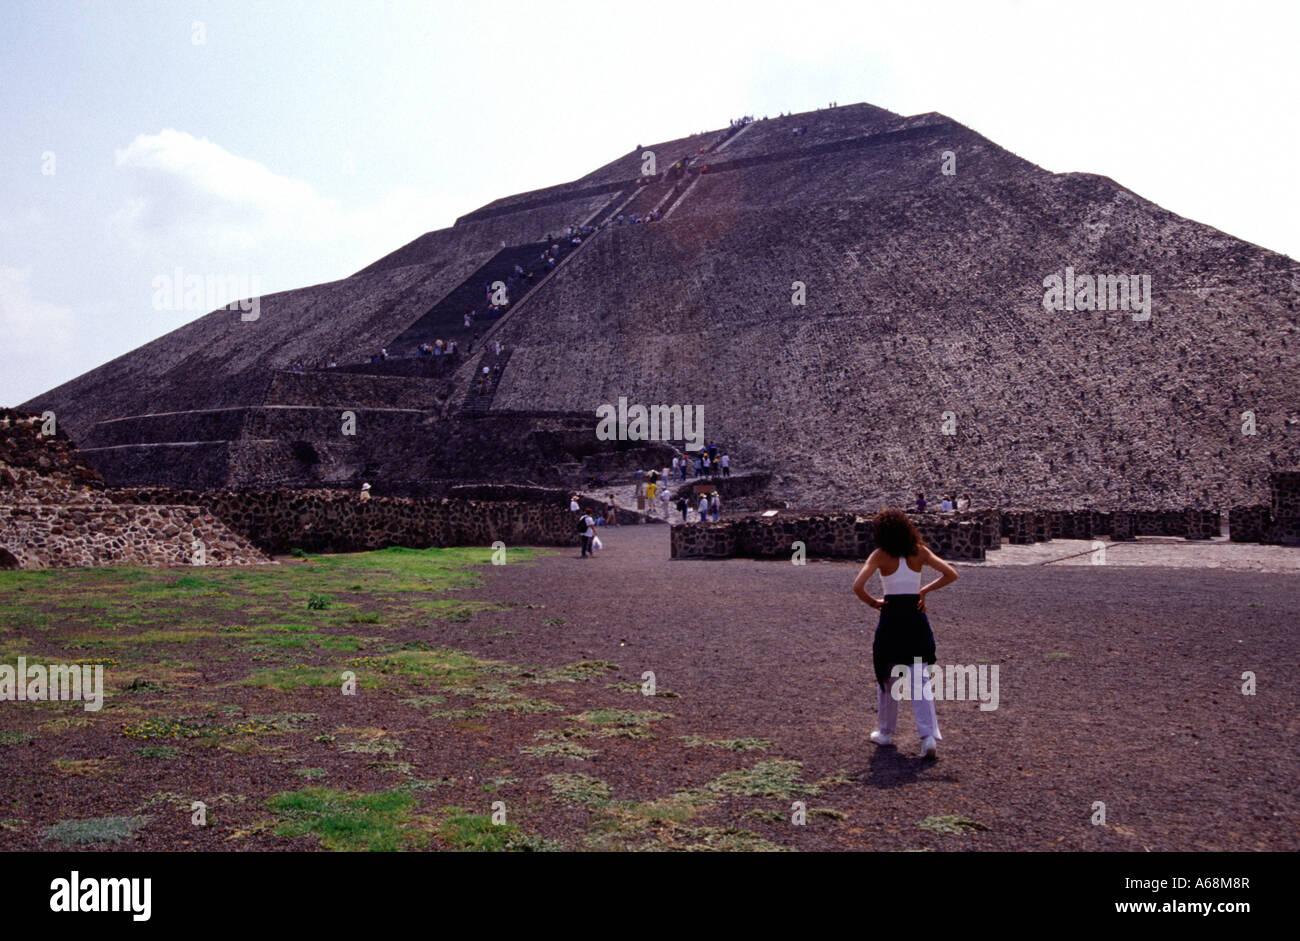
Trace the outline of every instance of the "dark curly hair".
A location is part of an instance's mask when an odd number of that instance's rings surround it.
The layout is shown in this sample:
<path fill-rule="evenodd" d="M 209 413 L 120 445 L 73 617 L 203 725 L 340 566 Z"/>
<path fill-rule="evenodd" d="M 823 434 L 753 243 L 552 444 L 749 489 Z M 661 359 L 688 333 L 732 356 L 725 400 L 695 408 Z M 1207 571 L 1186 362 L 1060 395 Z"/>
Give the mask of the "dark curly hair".
<path fill-rule="evenodd" d="M 873 517 L 873 538 L 876 546 L 895 558 L 911 556 L 926 544 L 916 527 L 904 512 L 895 507 L 887 507 Z"/>

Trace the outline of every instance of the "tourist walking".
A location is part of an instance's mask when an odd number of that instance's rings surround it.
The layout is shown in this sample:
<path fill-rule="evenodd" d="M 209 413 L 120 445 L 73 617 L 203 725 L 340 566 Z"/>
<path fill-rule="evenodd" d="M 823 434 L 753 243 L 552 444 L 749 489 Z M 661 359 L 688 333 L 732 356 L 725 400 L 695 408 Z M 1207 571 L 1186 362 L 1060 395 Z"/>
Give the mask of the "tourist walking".
<path fill-rule="evenodd" d="M 898 508 L 886 508 L 873 518 L 873 537 L 876 546 L 852 584 L 858 598 L 880 612 L 872 647 L 874 675 L 877 683 L 878 728 L 870 734 L 870 740 L 880 746 L 890 745 L 896 728 L 900 698 L 905 694 L 911 699 L 923 758 L 935 758 L 940 734 L 933 698 L 922 695 L 929 685 L 928 665 L 935 664 L 935 642 L 926 611 L 926 595 L 959 579 L 957 571 L 928 548 L 912 521 Z M 867 582 L 877 570 L 881 576 L 884 596 L 878 600 L 866 591 Z M 938 578 L 922 588 L 922 570 L 926 565 L 940 573 Z M 906 668 L 896 686 L 897 667 Z M 920 677 L 910 675 L 919 661 Z"/>
<path fill-rule="evenodd" d="M 710 496 L 709 501 L 709 509 L 712 521 L 717 522 L 720 517 L 720 501 L 718 492 L 714 491 Z"/>
<path fill-rule="evenodd" d="M 585 558 L 590 555 L 594 555 L 593 548 L 593 541 L 596 535 L 595 527 L 596 523 L 595 519 L 588 513 L 584 513 L 581 519 L 581 523 L 585 525 L 585 529 L 582 534 L 582 543 L 581 558 Z"/>
<path fill-rule="evenodd" d="M 701 523 L 708 520 L 708 508 L 709 507 L 707 494 L 702 493 L 700 496 L 698 506 L 698 518 Z"/>

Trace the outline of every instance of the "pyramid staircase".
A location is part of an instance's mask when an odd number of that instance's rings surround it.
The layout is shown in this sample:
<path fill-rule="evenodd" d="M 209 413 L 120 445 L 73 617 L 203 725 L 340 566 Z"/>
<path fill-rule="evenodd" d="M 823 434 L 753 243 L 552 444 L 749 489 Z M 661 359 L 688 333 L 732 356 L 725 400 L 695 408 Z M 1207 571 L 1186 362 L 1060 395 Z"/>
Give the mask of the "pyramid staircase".
<path fill-rule="evenodd" d="M 484 413 L 489 411 L 512 352 L 507 348 L 498 355 L 488 351 L 483 352 L 476 365 L 474 375 L 466 391 L 462 406 L 462 413 Z M 500 371 L 495 373 L 490 391 L 480 392 L 480 384 L 485 366 L 489 371 L 489 376 L 495 366 L 500 366 Z"/>

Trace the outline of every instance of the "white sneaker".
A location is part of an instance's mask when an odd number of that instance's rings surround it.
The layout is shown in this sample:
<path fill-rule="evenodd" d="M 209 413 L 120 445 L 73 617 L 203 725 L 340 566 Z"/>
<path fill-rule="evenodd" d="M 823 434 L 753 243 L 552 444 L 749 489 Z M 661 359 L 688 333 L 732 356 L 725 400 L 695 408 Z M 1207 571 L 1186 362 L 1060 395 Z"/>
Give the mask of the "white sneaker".
<path fill-rule="evenodd" d="M 935 758 L 937 755 L 937 742 L 932 736 L 928 736 L 923 739 L 921 749 L 921 758 Z"/>
<path fill-rule="evenodd" d="M 879 746 L 887 746 L 893 743 L 890 735 L 877 730 L 870 732 L 869 740 Z"/>

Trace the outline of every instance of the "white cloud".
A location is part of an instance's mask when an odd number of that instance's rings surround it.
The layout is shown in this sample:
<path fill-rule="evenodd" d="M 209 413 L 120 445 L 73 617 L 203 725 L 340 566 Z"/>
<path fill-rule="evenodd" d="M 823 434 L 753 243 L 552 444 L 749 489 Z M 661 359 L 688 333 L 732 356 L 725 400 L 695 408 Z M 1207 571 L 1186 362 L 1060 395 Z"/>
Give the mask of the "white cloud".
<path fill-rule="evenodd" d="M 115 151 L 116 167 L 135 172 L 135 191 L 108 220 L 113 234 L 129 241 L 141 254 L 189 260 L 193 267 L 201 258 L 206 266 L 229 267 L 231 254 L 244 257 L 243 267 L 264 267 L 274 257 L 281 287 L 344 276 L 430 228 L 448 209 L 427 190 L 410 188 L 390 193 L 377 205 L 349 211 L 307 182 L 281 175 L 258 162 L 233 154 L 215 142 L 170 128 L 156 134 L 140 134 L 126 148 Z M 310 273 L 291 263 L 286 271 L 281 262 L 295 258 L 311 261 L 315 270 Z M 321 255 L 323 245 L 334 249 Z"/>
<path fill-rule="evenodd" d="M 44 389 L 52 366 L 56 369 L 64 367 L 73 360 L 74 320 L 71 308 L 38 300 L 31 294 L 31 269 L 0 265 L 0 373 L 6 377 L 6 394 L 14 396 L 12 400 L 3 404 L 14 405 Z"/>

